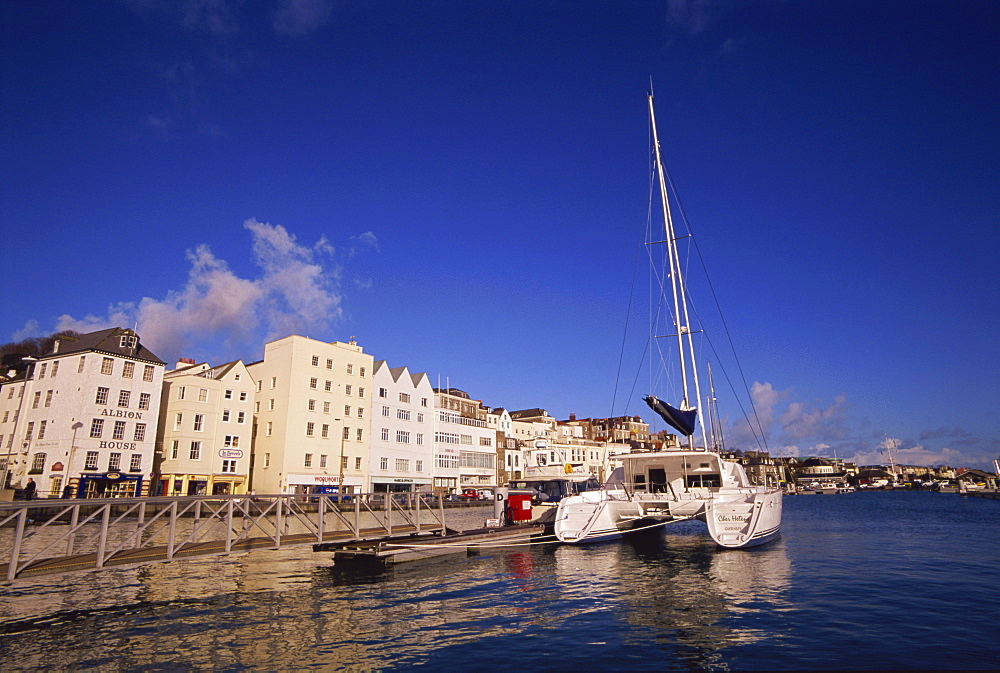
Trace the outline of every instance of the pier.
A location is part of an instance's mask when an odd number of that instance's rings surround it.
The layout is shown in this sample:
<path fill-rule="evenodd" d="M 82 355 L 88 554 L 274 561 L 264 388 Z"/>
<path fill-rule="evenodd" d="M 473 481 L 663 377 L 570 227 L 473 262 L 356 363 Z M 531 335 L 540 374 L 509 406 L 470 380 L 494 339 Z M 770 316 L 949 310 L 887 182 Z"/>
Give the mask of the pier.
<path fill-rule="evenodd" d="M 99 570 L 298 545 L 313 545 L 317 550 L 366 544 L 384 556 L 390 543 L 417 542 L 428 551 L 435 538 L 482 526 L 486 517 L 492 517 L 492 505 L 446 507 L 441 498 L 428 494 L 409 494 L 401 500 L 385 494 L 354 495 L 349 502 L 337 502 L 337 495 L 279 495 L 204 496 L 65 500 L 42 500 L 0 504 L 0 581 L 8 583 L 34 576 Z"/>

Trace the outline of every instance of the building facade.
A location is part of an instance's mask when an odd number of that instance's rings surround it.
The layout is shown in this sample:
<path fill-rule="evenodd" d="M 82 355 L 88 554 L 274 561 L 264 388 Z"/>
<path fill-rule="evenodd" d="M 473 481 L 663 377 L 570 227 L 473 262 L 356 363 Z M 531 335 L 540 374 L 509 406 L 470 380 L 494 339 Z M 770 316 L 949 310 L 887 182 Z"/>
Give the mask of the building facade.
<path fill-rule="evenodd" d="M 246 365 L 257 386 L 251 488 L 259 494 L 332 492 L 336 489 L 352 492 L 366 491 L 369 457 L 374 361 L 355 341 L 329 343 L 294 335 L 265 344 L 264 360 Z"/>
<path fill-rule="evenodd" d="M 455 388 L 435 389 L 434 491 L 440 493 L 456 493 L 468 488 L 481 489 L 490 489 L 497 487 L 496 443 L 497 433 L 486 420 L 487 411 L 478 400 L 472 400 L 466 392 Z"/>
<path fill-rule="evenodd" d="M 157 435 L 158 461 L 158 493 L 165 495 L 195 495 L 244 493 L 248 491 L 251 456 L 251 446 L 256 385 L 243 362 L 237 361 L 214 367 L 183 359 L 173 371 L 165 372 Z"/>
<path fill-rule="evenodd" d="M 139 335 L 130 329 L 114 328 L 56 340 L 53 352 L 31 360 L 23 378 L 0 383 L 0 441 L 4 487 L 22 488 L 31 478 L 40 497 L 126 497 L 149 494 L 152 475 L 157 419 L 165 363 L 141 344 Z"/>
<path fill-rule="evenodd" d="M 406 367 L 390 368 L 385 361 L 377 361 L 374 366 L 373 387 L 374 392 L 369 472 L 370 490 L 374 492 L 430 492 L 432 488 L 434 464 L 434 391 L 425 373 L 411 374 Z"/>

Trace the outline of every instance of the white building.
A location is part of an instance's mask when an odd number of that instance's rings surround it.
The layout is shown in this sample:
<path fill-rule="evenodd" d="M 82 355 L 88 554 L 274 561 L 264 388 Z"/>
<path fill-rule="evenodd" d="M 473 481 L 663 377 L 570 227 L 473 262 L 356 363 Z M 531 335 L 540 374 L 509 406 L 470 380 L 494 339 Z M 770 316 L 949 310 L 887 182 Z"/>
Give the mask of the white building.
<path fill-rule="evenodd" d="M 181 360 L 174 371 L 165 372 L 157 435 L 160 459 L 157 467 L 160 481 L 159 493 L 166 495 L 193 495 L 247 493 L 250 468 L 253 419 L 256 384 L 241 360 L 213 367 L 205 363 L 197 364 L 192 360 Z"/>
<path fill-rule="evenodd" d="M 434 391 L 425 373 L 410 374 L 406 367 L 390 368 L 385 361 L 376 361 L 372 387 L 374 391 L 369 473 L 371 492 L 431 491 L 434 463 Z"/>
<path fill-rule="evenodd" d="M 138 335 L 130 329 L 114 328 L 56 340 L 53 353 L 41 356 L 27 369 L 27 377 L 0 384 L 0 458 L 4 463 L 4 486 L 20 488 L 33 478 L 38 496 L 123 497 L 148 494 L 152 474 L 157 418 L 165 363 L 141 344 Z"/>
<path fill-rule="evenodd" d="M 264 360 L 246 365 L 257 386 L 251 486 L 257 493 L 303 493 L 327 491 L 343 486 L 347 492 L 362 492 L 367 486 L 374 361 L 354 341 L 329 343 L 293 335 L 265 344 Z"/>
<path fill-rule="evenodd" d="M 486 489 L 497 487 L 496 450 L 496 429 L 486 421 L 486 410 L 478 400 L 471 400 L 466 392 L 453 388 L 435 389 L 435 453 L 434 492 L 454 493 L 466 488 Z"/>

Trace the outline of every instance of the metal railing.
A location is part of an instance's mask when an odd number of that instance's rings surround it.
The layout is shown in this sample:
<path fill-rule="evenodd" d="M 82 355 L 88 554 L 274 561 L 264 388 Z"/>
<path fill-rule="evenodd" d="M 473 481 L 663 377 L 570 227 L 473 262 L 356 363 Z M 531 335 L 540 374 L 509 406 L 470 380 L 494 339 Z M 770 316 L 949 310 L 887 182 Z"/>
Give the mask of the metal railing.
<path fill-rule="evenodd" d="M 0 504 L 0 581 L 12 582 L 21 577 L 169 561 L 176 559 L 335 541 L 347 541 L 446 531 L 444 500 L 434 494 L 346 494 L 341 502 L 337 494 L 229 495 L 68 500 L 46 499 Z"/>

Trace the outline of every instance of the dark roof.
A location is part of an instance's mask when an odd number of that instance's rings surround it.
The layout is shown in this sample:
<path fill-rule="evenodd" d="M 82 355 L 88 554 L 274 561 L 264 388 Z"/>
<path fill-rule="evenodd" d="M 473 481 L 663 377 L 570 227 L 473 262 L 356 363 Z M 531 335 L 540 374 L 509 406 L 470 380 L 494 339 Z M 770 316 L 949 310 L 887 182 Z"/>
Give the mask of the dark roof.
<path fill-rule="evenodd" d="M 138 360 L 161 364 L 166 364 L 142 344 L 138 334 L 131 329 L 116 327 L 85 334 L 72 338 L 63 337 L 56 341 L 56 349 L 54 353 L 44 355 L 39 359 L 47 359 L 73 353 L 93 351 L 133 358 Z M 136 346 L 132 347 L 122 345 L 122 336 L 135 336 L 137 340 Z"/>

